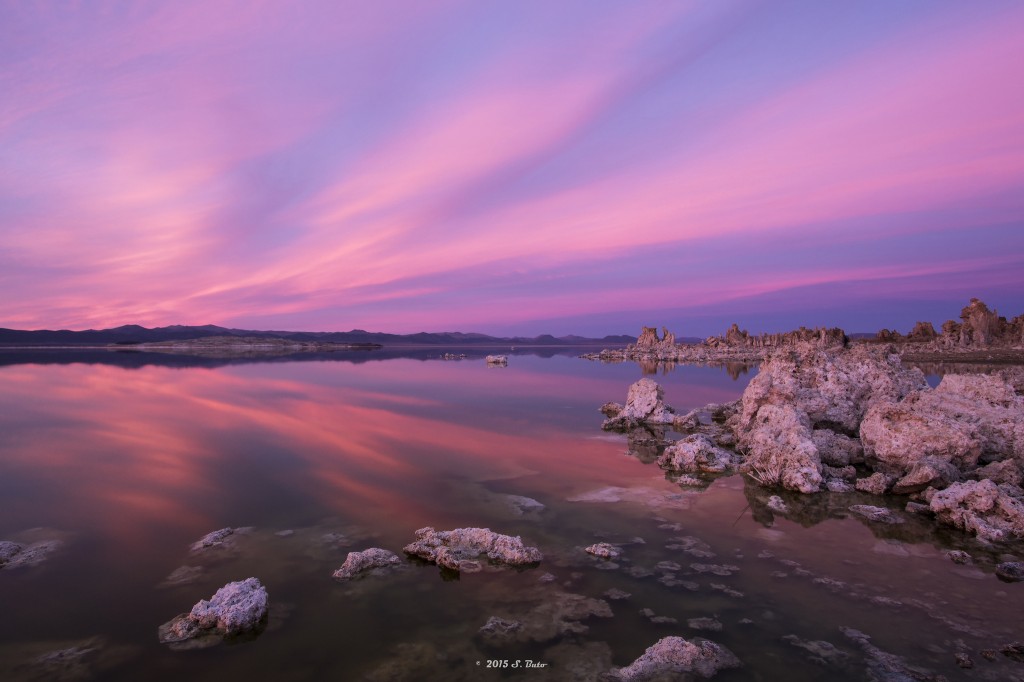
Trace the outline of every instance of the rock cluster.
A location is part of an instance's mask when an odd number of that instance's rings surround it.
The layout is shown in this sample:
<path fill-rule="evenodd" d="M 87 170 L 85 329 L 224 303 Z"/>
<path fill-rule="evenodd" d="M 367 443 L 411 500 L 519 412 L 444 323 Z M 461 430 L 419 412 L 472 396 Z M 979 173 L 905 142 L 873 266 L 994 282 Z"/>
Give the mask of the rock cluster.
<path fill-rule="evenodd" d="M 976 298 L 972 298 L 967 306 L 962 309 L 959 322 L 950 319 L 941 325 L 941 333 L 937 333 L 930 322 L 918 322 L 905 338 L 897 330 L 882 329 L 876 336 L 876 340 L 891 342 L 900 342 L 905 341 L 920 344 L 927 344 L 926 348 L 919 348 L 914 350 L 947 351 L 981 349 L 1019 346 L 1024 343 L 1024 315 L 1020 315 L 1010 320 L 1000 316 L 996 310 L 990 310 L 985 303 Z"/>
<path fill-rule="evenodd" d="M 195 604 L 189 613 L 179 615 L 159 628 L 159 639 L 161 643 L 174 644 L 201 638 L 212 644 L 221 639 L 257 631 L 266 623 L 268 612 L 268 595 L 266 589 L 257 578 L 251 577 L 245 580 L 229 583 L 218 590 L 210 600 L 201 600 Z"/>
<path fill-rule="evenodd" d="M 714 348 L 724 347 L 737 348 L 770 349 L 809 343 L 821 347 L 828 347 L 845 346 L 848 340 L 844 331 L 839 328 L 826 328 L 822 327 L 811 329 L 803 327 L 789 332 L 764 334 L 753 336 L 745 330 L 740 330 L 735 322 L 724 335 L 716 337 L 710 337 L 703 342 L 708 346 Z"/>
<path fill-rule="evenodd" d="M 689 641 L 679 636 L 670 636 L 660 640 L 650 647 L 638 658 L 629 665 L 614 672 L 615 677 L 626 682 L 640 682 L 648 680 L 685 678 L 686 674 L 704 678 L 710 678 L 723 669 L 740 667 L 741 663 L 735 655 L 724 647 L 708 640 L 696 639 Z"/>
<path fill-rule="evenodd" d="M 939 522 L 965 530 L 989 542 L 1024 538 L 1024 401 L 1011 374 L 946 374 L 936 388 L 929 388 L 921 371 L 904 367 L 894 345 L 824 348 L 811 343 L 787 347 L 770 355 L 735 405 L 715 405 L 680 416 L 664 405 L 660 388 L 649 378 L 632 385 L 626 407 L 604 423 L 605 428 L 634 425 L 669 424 L 688 435 L 673 444 L 663 440 L 656 461 L 672 473 L 701 476 L 739 469 L 759 484 L 807 494 L 822 491 L 911 495 L 915 509 L 934 515 Z M 867 506 L 852 511 L 870 520 L 893 523 L 895 518 Z"/>
<path fill-rule="evenodd" d="M 508 360 L 507 356 L 503 355 L 487 355 L 485 359 L 486 364 L 490 366 L 507 366 Z"/>
<path fill-rule="evenodd" d="M 524 566 L 539 563 L 543 557 L 538 548 L 525 546 L 519 536 L 514 537 L 495 533 L 486 528 L 461 528 L 448 531 L 437 531 L 429 526 L 416 531 L 416 540 L 403 548 L 406 553 L 455 571 L 473 572 L 481 570 L 482 566 L 478 559 L 482 554 L 494 562 L 514 566 Z"/>

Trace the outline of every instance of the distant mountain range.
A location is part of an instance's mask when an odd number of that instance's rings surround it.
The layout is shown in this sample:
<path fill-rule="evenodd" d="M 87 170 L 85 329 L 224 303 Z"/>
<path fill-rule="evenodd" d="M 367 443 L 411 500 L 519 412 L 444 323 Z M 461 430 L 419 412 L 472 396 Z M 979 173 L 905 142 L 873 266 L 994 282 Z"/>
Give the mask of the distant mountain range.
<path fill-rule="evenodd" d="M 110 329 L 78 331 L 64 330 L 17 330 L 0 328 L 0 346 L 103 346 L 112 344 L 129 346 L 134 344 L 195 339 L 217 336 L 260 337 L 272 337 L 303 342 L 354 343 L 373 343 L 387 345 L 466 346 L 471 345 L 540 345 L 563 346 L 598 345 L 623 345 L 635 342 L 637 337 L 622 335 L 606 336 L 598 339 L 572 335 L 560 337 L 545 335 L 533 337 L 497 337 L 475 333 L 449 332 L 401 335 L 357 330 L 345 332 L 308 332 L 248 330 L 224 328 L 215 325 L 193 326 L 176 325 L 149 329 L 135 324 Z"/>

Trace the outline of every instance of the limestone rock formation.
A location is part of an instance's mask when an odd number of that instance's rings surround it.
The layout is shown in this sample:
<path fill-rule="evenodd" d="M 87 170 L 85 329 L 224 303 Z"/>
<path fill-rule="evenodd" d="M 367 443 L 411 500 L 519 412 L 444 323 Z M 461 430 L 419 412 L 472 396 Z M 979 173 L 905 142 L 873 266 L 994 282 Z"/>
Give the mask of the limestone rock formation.
<path fill-rule="evenodd" d="M 664 468 L 674 471 L 685 473 L 722 473 L 734 467 L 738 458 L 730 452 L 719 447 L 707 436 L 703 434 L 692 434 L 667 447 L 658 459 L 658 464 Z"/>
<path fill-rule="evenodd" d="M 189 551 L 193 554 L 200 554 L 211 551 L 218 552 L 226 551 L 230 552 L 236 549 L 240 537 L 252 532 L 253 528 L 249 527 L 242 527 L 236 528 L 226 527 L 207 534 L 192 544 Z"/>
<path fill-rule="evenodd" d="M 488 366 L 507 366 L 508 362 L 507 356 L 503 355 L 486 355 L 485 361 Z"/>
<path fill-rule="evenodd" d="M 1004 541 L 1014 539 L 1024 539 L 1024 492 L 1018 487 L 1004 484 L 999 486 L 988 480 L 959 482 L 933 494 L 929 504 L 931 510 L 941 522 L 975 534 L 983 541 Z"/>
<path fill-rule="evenodd" d="M 519 536 L 513 537 L 492 532 L 486 528 L 461 528 L 448 531 L 437 531 L 429 526 L 416 531 L 416 541 L 404 547 L 404 551 L 446 568 L 457 571 L 474 572 L 483 569 L 478 559 L 482 554 L 493 562 L 516 566 L 525 566 L 540 562 L 543 557 L 538 548 L 525 546 Z"/>
<path fill-rule="evenodd" d="M 679 636 L 670 636 L 660 640 L 650 647 L 630 665 L 615 671 L 613 675 L 626 682 L 642 682 L 650 680 L 677 679 L 690 675 L 709 679 L 723 669 L 740 667 L 741 663 L 735 655 L 724 647 L 708 640 L 696 639 L 689 641 Z"/>
<path fill-rule="evenodd" d="M 747 330 L 741 330 L 735 322 L 721 337 L 710 337 L 703 342 L 709 346 L 716 348 L 720 347 L 739 348 L 771 348 L 775 349 L 802 344 L 810 344 L 821 347 L 834 347 L 846 345 L 848 339 L 844 331 L 838 328 L 818 328 L 810 329 L 803 327 L 789 332 L 775 333 L 766 333 L 755 336 L 750 335 Z"/>
<path fill-rule="evenodd" d="M 62 541 L 57 539 L 51 539 L 25 544 L 8 541 L 0 541 L 0 569 L 13 569 L 38 566 L 45 561 L 57 550 L 63 545 Z"/>
<path fill-rule="evenodd" d="M 896 475 L 906 475 L 926 459 L 935 467 L 946 468 L 944 473 L 937 472 L 941 484 L 960 478 L 950 474 L 944 463 L 965 471 L 974 468 L 981 458 L 988 462 L 1009 459 L 1024 463 L 1024 398 L 1016 395 L 1012 386 L 999 376 L 989 375 L 945 375 L 938 388 L 920 390 L 908 395 L 902 402 L 877 404 L 866 414 L 860 429 L 866 457 L 875 469 Z M 922 474 L 919 483 L 929 484 Z"/>
<path fill-rule="evenodd" d="M 268 595 L 265 587 L 254 576 L 245 580 L 229 583 L 217 591 L 210 600 L 199 600 L 188 614 L 181 614 L 159 628 L 160 643 L 175 644 L 198 638 L 206 639 L 208 645 L 224 638 L 257 631 L 265 624 L 268 613 Z"/>
<path fill-rule="evenodd" d="M 822 457 L 818 448 L 836 448 L 825 456 L 827 460 L 836 464 L 848 463 L 858 456 L 858 445 L 853 441 L 865 412 L 874 404 L 898 400 L 912 391 L 926 386 L 922 372 L 902 368 L 898 356 L 890 353 L 891 348 L 871 349 L 862 346 L 851 350 L 826 351 L 809 345 L 773 354 L 744 392 L 739 415 L 731 419 L 740 450 L 746 454 L 743 468 L 769 483 L 805 493 L 818 490 L 822 481 Z M 831 431 L 837 435 L 831 436 L 817 431 Z"/>
<path fill-rule="evenodd" d="M 602 542 L 591 545 L 585 548 L 585 551 L 590 554 L 602 558 L 618 558 L 621 554 L 621 549 L 614 545 Z"/>
<path fill-rule="evenodd" d="M 953 320 L 946 321 L 942 326 L 942 333 L 935 338 L 935 348 L 948 350 L 955 349 L 966 350 L 1005 346 L 1018 346 L 1024 343 L 1024 314 L 1008 321 L 977 298 L 972 298 L 969 304 L 961 310 L 960 323 Z"/>
<path fill-rule="evenodd" d="M 671 424 L 675 416 L 674 410 L 663 403 L 664 393 L 662 387 L 651 379 L 642 378 L 630 386 L 625 407 L 616 415 L 605 420 L 601 428 L 608 430 L 626 430 L 643 424 L 652 425 L 664 425 Z"/>
<path fill-rule="evenodd" d="M 923 342 L 932 341 L 937 338 L 937 334 L 932 324 L 926 321 L 918 321 L 907 337 L 907 341 Z"/>
<path fill-rule="evenodd" d="M 369 548 L 369 549 L 357 552 L 350 552 L 342 566 L 332 574 L 336 580 L 349 580 L 364 572 L 396 565 L 401 562 L 398 556 L 387 550 L 379 548 Z"/>

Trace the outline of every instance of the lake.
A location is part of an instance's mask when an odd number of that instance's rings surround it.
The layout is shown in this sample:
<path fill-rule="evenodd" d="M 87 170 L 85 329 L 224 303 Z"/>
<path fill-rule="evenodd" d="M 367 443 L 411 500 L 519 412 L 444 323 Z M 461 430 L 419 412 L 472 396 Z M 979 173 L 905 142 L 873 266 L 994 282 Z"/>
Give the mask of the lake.
<path fill-rule="evenodd" d="M 717 478 L 704 490 L 680 487 L 657 468 L 650 448 L 630 453 L 626 436 L 601 431 L 601 403 L 624 400 L 629 384 L 651 371 L 676 411 L 737 399 L 757 368 L 677 366 L 671 369 L 584 361 L 569 351 L 512 354 L 507 367 L 487 367 L 478 351 L 463 359 L 442 360 L 434 350 L 407 354 L 328 354 L 301 361 L 186 360 L 149 354 L 5 352 L 0 369 L 0 539 L 26 543 L 49 539 L 61 545 L 38 566 L 0 571 L 0 679 L 209 680 L 550 680 L 593 679 L 612 666 L 626 666 L 662 636 L 705 637 L 731 649 L 745 666 L 718 674 L 718 680 L 863 680 L 880 665 L 880 650 L 947 679 L 1022 679 L 1024 666 L 999 653 L 992 662 L 979 653 L 1020 638 L 1022 591 L 992 575 L 1001 552 L 909 514 L 900 525 L 876 524 L 848 512 L 849 505 L 881 503 L 862 494 L 808 496 L 781 494 L 789 512 L 768 509 L 769 492 L 738 475 Z M 411 559 L 392 572 L 340 584 L 331 577 L 350 551 L 381 547 L 399 553 L 421 527 L 484 527 L 521 538 L 544 553 L 544 561 L 528 569 L 495 568 L 459 576 Z M 158 642 L 156 628 L 228 582 L 257 576 L 270 593 L 270 622 L 258 637 L 180 652 Z M 529 636 L 502 644 L 478 633 L 492 615 L 524 622 Z M 240 528 L 230 549 L 194 554 L 188 547 L 202 536 L 224 527 Z M 593 558 L 581 548 L 600 541 L 620 545 L 620 559 Z M 181 566 L 193 567 L 191 582 L 165 585 L 168 576 Z M 967 550 L 975 561 L 959 565 L 945 555 L 951 549 Z M 841 631 L 855 628 L 871 637 L 868 647 Z M 955 654 L 968 653 L 975 667 L 959 668 Z M 523 670 L 526 659 L 545 665 Z"/>

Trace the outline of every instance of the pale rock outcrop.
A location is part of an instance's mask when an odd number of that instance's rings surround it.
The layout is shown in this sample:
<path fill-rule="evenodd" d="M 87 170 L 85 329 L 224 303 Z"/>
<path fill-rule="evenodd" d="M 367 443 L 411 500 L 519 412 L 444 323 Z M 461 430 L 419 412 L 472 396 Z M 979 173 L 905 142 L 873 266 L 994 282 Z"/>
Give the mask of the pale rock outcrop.
<path fill-rule="evenodd" d="M 621 549 L 614 545 L 602 542 L 591 545 L 585 548 L 585 551 L 590 554 L 602 558 L 618 558 L 621 554 Z"/>
<path fill-rule="evenodd" d="M 741 468 L 763 485 L 770 486 L 777 485 L 787 489 L 805 493 L 817 492 L 822 484 L 821 463 L 818 451 L 811 439 L 810 425 L 806 415 L 789 405 L 765 404 L 757 410 L 755 421 L 740 437 L 738 445 L 748 453 Z"/>
<path fill-rule="evenodd" d="M 332 574 L 335 579 L 343 581 L 352 579 L 361 573 L 400 564 L 401 560 L 396 554 L 381 548 L 370 548 L 366 550 L 349 553 L 343 565 Z"/>
<path fill-rule="evenodd" d="M 642 682 L 667 679 L 685 679 L 686 674 L 703 678 L 711 678 L 721 670 L 741 666 L 739 659 L 730 651 L 724 647 L 708 640 L 696 639 L 689 641 L 679 636 L 670 636 L 660 640 L 650 647 L 630 665 L 613 672 L 613 676 L 626 682 Z"/>
<path fill-rule="evenodd" d="M 990 480 L 956 482 L 945 489 L 934 493 L 931 497 L 929 504 L 931 510 L 941 522 L 977 535 L 980 539 L 992 542 L 1024 539 L 1024 491 L 1015 486 L 1007 485 L 998 486 Z"/>
<path fill-rule="evenodd" d="M 240 527 L 236 528 L 226 527 L 207 534 L 192 544 L 189 549 L 192 554 L 201 554 L 207 552 L 221 552 L 225 551 L 232 552 L 237 549 L 237 544 L 241 537 L 253 532 L 253 527 Z"/>
<path fill-rule="evenodd" d="M 642 378 L 630 386 L 625 407 L 616 415 L 608 419 L 603 424 L 601 428 L 619 430 L 632 428 L 641 424 L 662 425 L 672 424 L 675 414 L 673 409 L 665 405 L 663 401 L 664 394 L 661 386 L 649 378 Z"/>
<path fill-rule="evenodd" d="M 750 382 L 741 399 L 740 412 L 729 420 L 737 437 L 739 449 L 747 454 L 743 468 L 752 472 L 759 481 L 774 479 L 785 488 L 807 493 L 817 491 L 822 483 L 822 458 L 819 448 L 828 450 L 826 460 L 841 467 L 859 459 L 859 447 L 852 435 L 857 433 L 865 412 L 875 404 L 895 401 L 927 385 L 920 370 L 905 370 L 891 348 L 873 349 L 861 347 L 850 350 L 828 351 L 806 345 L 772 355 L 762 366 L 760 373 Z"/>
<path fill-rule="evenodd" d="M 907 475 L 920 461 L 947 462 L 959 470 L 970 471 L 980 460 L 991 461 L 1012 458 L 1024 462 L 1024 401 L 1002 377 L 991 375 L 965 375 L 947 374 L 935 389 L 923 389 L 910 394 L 900 403 L 875 404 L 865 416 L 860 430 L 867 460 L 876 468 L 897 475 Z"/>
<path fill-rule="evenodd" d="M 507 356 L 503 355 L 488 355 L 485 359 L 486 364 L 490 366 L 507 366 L 508 362 Z"/>
<path fill-rule="evenodd" d="M 869 407 L 877 403 L 898 401 L 913 391 L 925 388 L 927 384 L 920 370 L 903 368 L 892 347 L 877 349 L 860 346 L 853 349 L 828 351 L 809 346 L 800 346 L 795 349 L 774 354 L 763 365 L 758 375 L 751 380 L 741 400 L 741 410 L 737 426 L 740 431 L 747 431 L 753 423 L 760 407 L 770 404 L 789 404 L 804 412 L 813 428 L 824 428 L 854 436 Z"/>
<path fill-rule="evenodd" d="M 478 559 L 482 555 L 494 562 L 515 566 L 523 566 L 538 563 L 544 558 L 538 548 L 525 546 L 519 536 L 514 537 L 495 533 L 486 528 L 463 528 L 446 531 L 437 531 L 429 526 L 416 531 L 416 540 L 403 548 L 406 553 L 435 563 L 440 566 L 457 571 L 473 572 L 483 569 Z"/>
<path fill-rule="evenodd" d="M 707 436 L 703 434 L 692 434 L 667 447 L 658 459 L 658 463 L 661 467 L 674 471 L 686 473 L 722 473 L 734 467 L 738 458 L 732 453 L 719 447 Z"/>
<path fill-rule="evenodd" d="M 159 628 L 159 639 L 161 643 L 174 644 L 197 638 L 210 638 L 214 644 L 219 639 L 255 631 L 265 624 L 268 612 L 268 595 L 265 587 L 254 576 L 245 580 L 229 583 L 217 591 L 210 600 L 199 600 L 188 614 L 181 614 Z"/>
<path fill-rule="evenodd" d="M 649 327 L 643 326 L 640 336 L 639 336 L 635 345 L 637 348 L 644 349 L 653 347 L 658 345 L 660 341 L 656 327 Z"/>
<path fill-rule="evenodd" d="M 51 555 L 63 545 L 61 540 L 51 539 L 53 540 L 44 540 L 27 544 L 22 544 L 10 541 L 0 541 L 0 569 L 13 569 L 38 566 L 48 559 Z"/>

